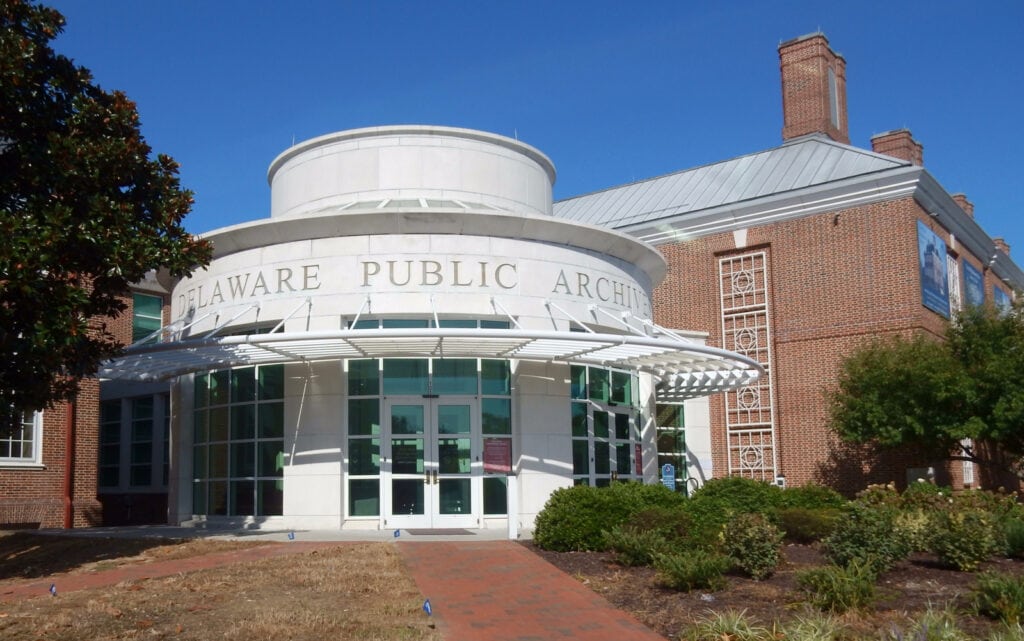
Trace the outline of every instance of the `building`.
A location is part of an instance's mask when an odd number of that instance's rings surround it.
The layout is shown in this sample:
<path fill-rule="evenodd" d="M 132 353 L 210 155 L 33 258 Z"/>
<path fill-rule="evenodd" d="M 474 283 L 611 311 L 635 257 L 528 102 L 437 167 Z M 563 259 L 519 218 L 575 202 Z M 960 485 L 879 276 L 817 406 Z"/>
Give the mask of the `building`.
<path fill-rule="evenodd" d="M 621 232 L 551 217 L 554 166 L 541 152 L 518 141 L 477 131 L 439 127 L 397 126 L 339 132 L 293 146 L 274 160 L 269 171 L 272 197 L 270 218 L 211 232 L 215 255 L 208 268 L 172 285 L 168 324 L 105 369 L 103 432 L 100 478 L 112 506 L 139 480 L 143 489 L 157 488 L 157 470 L 167 470 L 169 520 L 266 523 L 295 528 L 493 528 L 515 533 L 531 524 L 553 489 L 577 483 L 604 485 L 615 479 L 658 480 L 654 402 L 691 400 L 693 422 L 707 416 L 707 394 L 753 382 L 761 368 L 748 358 L 703 344 L 703 336 L 667 330 L 652 323 L 651 292 L 665 274 L 665 260 L 651 246 Z M 142 418 L 142 443 L 132 421 Z M 169 433 L 167 447 L 151 446 Z M 169 402 L 161 400 L 169 380 Z"/>
<path fill-rule="evenodd" d="M 935 473 L 939 481 L 965 487 L 994 486 L 1000 479 L 981 479 L 971 464 L 950 467 L 919 458 L 912 451 L 882 456 L 868 448 L 843 447 L 829 434 L 824 390 L 836 377 L 841 359 L 859 344 L 873 337 L 920 332 L 939 334 L 950 315 L 965 304 L 1008 304 L 1015 290 L 1024 287 L 1024 274 L 1009 256 L 1009 247 L 1000 238 L 992 238 L 974 221 L 972 204 L 962 195 L 948 193 L 923 166 L 922 146 L 904 129 L 873 136 L 870 150 L 850 146 L 846 104 L 845 63 L 820 32 L 786 42 L 779 46 L 784 120 L 780 147 L 560 201 L 553 210 L 559 218 L 609 227 L 655 244 L 669 263 L 668 275 L 654 293 L 655 320 L 658 324 L 709 331 L 708 342 L 756 359 L 768 374 L 755 384 L 723 394 L 711 403 L 712 456 L 702 473 L 706 476 L 738 475 L 800 484 L 816 480 L 852 493 L 871 482 L 903 481 Z"/>

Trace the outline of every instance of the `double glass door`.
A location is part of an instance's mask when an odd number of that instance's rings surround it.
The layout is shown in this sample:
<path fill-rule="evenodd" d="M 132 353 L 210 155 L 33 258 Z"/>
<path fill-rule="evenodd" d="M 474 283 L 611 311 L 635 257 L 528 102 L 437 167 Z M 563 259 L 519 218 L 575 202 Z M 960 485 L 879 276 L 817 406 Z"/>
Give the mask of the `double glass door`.
<path fill-rule="evenodd" d="M 479 426 L 474 424 L 478 415 L 475 398 L 446 397 L 436 398 L 412 397 L 389 397 L 384 402 L 385 431 L 384 448 L 384 510 L 387 528 L 423 528 L 472 527 L 476 525 L 479 510 L 474 499 L 474 479 L 482 473 L 479 462 Z"/>

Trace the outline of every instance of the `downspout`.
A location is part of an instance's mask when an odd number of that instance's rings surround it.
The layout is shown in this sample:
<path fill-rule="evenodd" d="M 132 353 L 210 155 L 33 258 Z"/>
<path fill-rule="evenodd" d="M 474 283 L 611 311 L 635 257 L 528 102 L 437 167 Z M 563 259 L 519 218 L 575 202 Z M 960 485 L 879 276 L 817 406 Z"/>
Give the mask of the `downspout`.
<path fill-rule="evenodd" d="M 69 400 L 66 407 L 64 476 L 63 483 L 63 528 L 68 529 L 73 528 L 73 471 L 75 463 L 75 454 L 74 450 L 76 440 L 75 436 L 76 408 L 74 400 Z"/>

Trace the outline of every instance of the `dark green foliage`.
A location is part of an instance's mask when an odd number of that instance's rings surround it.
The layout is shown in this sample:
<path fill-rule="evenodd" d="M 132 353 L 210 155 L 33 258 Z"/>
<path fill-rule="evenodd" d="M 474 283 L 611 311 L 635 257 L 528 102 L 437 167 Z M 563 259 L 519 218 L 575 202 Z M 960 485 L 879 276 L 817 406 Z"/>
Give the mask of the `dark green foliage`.
<path fill-rule="evenodd" d="M 724 528 L 723 552 L 733 560 L 735 566 L 755 580 L 763 579 L 773 574 L 781 557 L 782 532 L 761 514 L 737 514 Z"/>
<path fill-rule="evenodd" d="M 102 361 L 118 353 L 120 348 L 102 321 L 124 311 L 123 295 L 150 270 L 164 268 L 178 277 L 209 261 L 210 246 L 187 233 L 181 223 L 191 207 L 192 193 L 180 188 L 176 164 L 170 157 L 153 154 L 141 135 L 137 108 L 122 92 L 108 92 L 93 84 L 90 72 L 53 51 L 50 44 L 64 28 L 64 18 L 57 11 L 22 0 L 0 0 L 0 238 L 0 426 L 8 429 L 23 411 L 38 410 L 73 396 L 80 379 L 94 375 Z"/>
<path fill-rule="evenodd" d="M 893 509 L 872 507 L 854 503 L 839 520 L 833 533 L 823 541 L 825 556 L 832 562 L 841 566 L 855 564 L 869 567 L 873 573 L 879 574 L 889 569 L 897 562 L 905 558 L 911 551 L 910 544 L 896 526 L 896 518 L 899 512 Z"/>
<path fill-rule="evenodd" d="M 797 574 L 797 584 L 808 596 L 808 600 L 815 606 L 822 610 L 838 613 L 867 606 L 874 599 L 874 583 L 877 576 L 868 564 L 854 561 L 845 567 L 832 565 L 803 571 Z"/>
<path fill-rule="evenodd" d="M 838 509 L 847 505 L 848 500 L 833 489 L 813 483 L 809 483 L 802 486 L 788 487 L 781 492 L 781 499 L 779 504 L 781 508 L 801 508 L 809 510 L 825 509 L 829 508 Z"/>
<path fill-rule="evenodd" d="M 985 616 L 1011 624 L 1021 623 L 1024 616 L 1024 578 L 1000 573 L 985 573 L 979 576 L 978 581 L 974 589 L 973 601 L 976 611 Z"/>
<path fill-rule="evenodd" d="M 624 523 L 637 512 L 654 507 L 668 508 L 681 505 L 687 499 L 659 484 L 645 485 L 637 483 L 614 483 L 606 488 L 594 488 L 587 486 L 577 486 L 555 490 L 536 520 L 534 535 L 534 541 L 540 548 L 558 551 L 587 551 L 607 549 L 604 533 Z"/>
<path fill-rule="evenodd" d="M 971 447 L 963 445 L 965 439 L 993 444 L 1013 458 L 1024 456 L 1024 367 L 1024 317 L 1017 308 L 1006 314 L 990 306 L 965 308 L 946 328 L 944 341 L 920 335 L 910 339 L 897 338 L 872 341 L 849 356 L 843 364 L 836 388 L 829 393 L 831 428 L 847 441 L 892 446 L 911 445 L 922 455 L 934 458 L 961 455 L 971 459 L 977 456 Z"/>
<path fill-rule="evenodd" d="M 937 511 L 931 519 L 930 548 L 942 564 L 960 571 L 974 571 L 984 561 L 991 557 L 998 547 L 995 532 L 995 522 L 987 512 L 975 509 Z"/>
<path fill-rule="evenodd" d="M 1002 523 L 1004 548 L 1006 555 L 1012 558 L 1020 559 L 1024 558 L 1024 520 L 1015 517 L 1005 519 Z"/>
<path fill-rule="evenodd" d="M 615 552 L 616 560 L 623 565 L 632 566 L 642 566 L 651 565 L 658 554 L 670 552 L 669 544 L 659 532 L 652 530 L 640 530 L 627 526 L 618 526 L 604 533 L 605 546 Z"/>
<path fill-rule="evenodd" d="M 654 507 L 640 510 L 630 516 L 626 524 L 630 528 L 641 531 L 649 531 L 655 533 L 670 544 L 679 544 L 688 539 L 689 531 L 689 520 L 681 505 L 674 507 Z"/>
<path fill-rule="evenodd" d="M 737 477 L 726 477 L 709 481 L 691 496 L 684 506 L 684 510 L 690 522 L 690 539 L 698 544 L 706 546 L 715 545 L 725 524 L 736 514 L 755 513 L 771 515 L 780 504 L 782 490 L 775 486 L 759 481 Z"/>
<path fill-rule="evenodd" d="M 797 543 L 806 544 L 822 540 L 833 532 L 841 511 L 837 509 L 828 508 L 822 509 L 809 509 L 795 507 L 791 508 L 784 508 L 777 511 L 776 518 L 787 540 Z"/>
<path fill-rule="evenodd" d="M 695 548 L 656 556 L 654 564 L 658 572 L 658 581 L 667 587 L 683 591 L 698 589 L 719 590 L 726 586 L 725 572 L 729 570 L 731 563 L 730 558 L 711 551 Z"/>

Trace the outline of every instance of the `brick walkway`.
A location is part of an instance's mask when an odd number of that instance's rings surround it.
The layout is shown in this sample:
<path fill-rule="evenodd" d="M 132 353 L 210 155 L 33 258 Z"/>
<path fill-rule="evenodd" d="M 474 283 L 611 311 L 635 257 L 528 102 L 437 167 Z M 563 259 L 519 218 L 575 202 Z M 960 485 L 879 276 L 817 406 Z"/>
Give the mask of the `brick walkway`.
<path fill-rule="evenodd" d="M 541 641 L 566 640 L 611 641 L 665 641 L 662 637 L 642 625 L 631 616 L 613 607 L 604 599 L 522 546 L 508 541 L 497 542 L 402 542 L 398 547 L 421 592 L 430 599 L 435 618 L 446 641 Z"/>
<path fill-rule="evenodd" d="M 559 640 L 616 641 L 665 641 L 629 615 L 611 606 L 607 601 L 522 546 L 510 541 L 403 542 L 396 545 L 419 590 L 431 601 L 434 618 L 446 641 L 555 641 Z M 124 581 L 156 578 L 229 564 L 304 553 L 317 549 L 346 544 L 337 541 L 295 542 L 265 545 L 180 559 L 128 565 L 100 572 L 56 575 L 50 578 L 3 582 L 0 586 L 0 604 L 36 597 L 48 597 L 51 583 L 56 585 L 58 593 L 116 585 Z"/>

